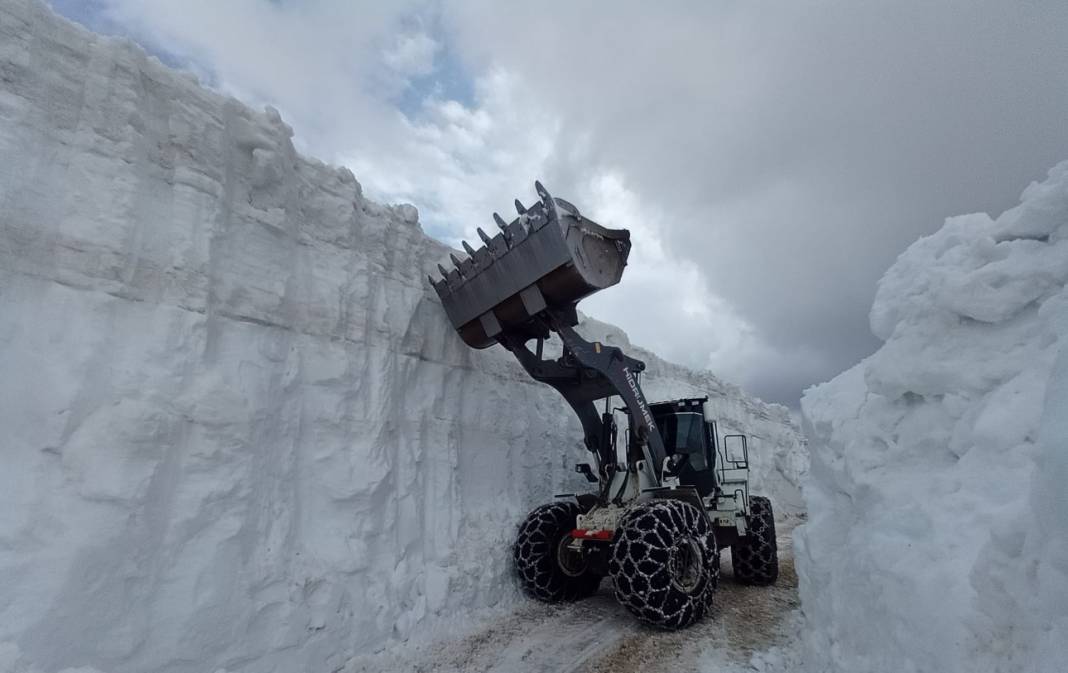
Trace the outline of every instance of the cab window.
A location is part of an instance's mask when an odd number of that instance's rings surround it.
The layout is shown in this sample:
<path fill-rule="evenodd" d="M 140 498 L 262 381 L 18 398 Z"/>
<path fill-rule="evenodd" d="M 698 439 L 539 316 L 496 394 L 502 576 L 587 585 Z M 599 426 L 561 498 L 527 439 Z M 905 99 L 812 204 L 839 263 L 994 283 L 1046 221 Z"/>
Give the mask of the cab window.
<path fill-rule="evenodd" d="M 679 413 L 660 416 L 655 419 L 663 442 L 668 453 L 686 453 L 690 455 L 689 467 L 696 472 L 708 468 L 705 443 L 705 427 L 702 414 L 694 413 Z"/>

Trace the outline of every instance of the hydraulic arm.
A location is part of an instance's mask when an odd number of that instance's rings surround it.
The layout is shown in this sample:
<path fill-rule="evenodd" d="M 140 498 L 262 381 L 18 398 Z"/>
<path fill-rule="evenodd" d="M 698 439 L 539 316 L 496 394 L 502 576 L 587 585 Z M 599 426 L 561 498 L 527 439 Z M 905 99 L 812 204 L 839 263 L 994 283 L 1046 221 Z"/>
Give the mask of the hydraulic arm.
<path fill-rule="evenodd" d="M 576 332 L 578 300 L 620 281 L 630 248 L 629 231 L 608 229 L 583 217 L 571 203 L 551 197 L 540 183 L 534 184 L 541 200 L 528 209 L 516 200 L 518 217 L 508 224 L 497 214 L 493 217 L 502 232 L 491 238 L 478 228 L 484 246 L 476 249 L 463 242 L 468 259 L 451 258 L 455 269 L 440 268 L 442 279 L 431 280 L 454 326 L 469 345 L 480 349 L 499 342 L 513 354 L 532 377 L 557 389 L 576 412 L 583 427 L 586 447 L 595 455 L 602 484 L 606 486 L 618 465 L 615 453 L 615 424 L 610 409 L 600 414 L 594 402 L 619 395 L 629 415 L 628 469 L 643 460 L 654 482 L 658 483 L 666 451 L 638 379 L 645 363 L 626 355 L 617 347 L 586 340 Z M 543 344 L 554 333 L 562 340 L 562 356 L 550 361 L 543 357 Z M 534 352 L 526 345 L 533 340 L 537 342 Z"/>
<path fill-rule="evenodd" d="M 614 396 L 620 396 L 629 414 L 633 456 L 627 458 L 644 458 L 655 472 L 659 470 L 666 453 L 638 379 L 645 366 L 642 361 L 629 357 L 617 347 L 586 340 L 551 310 L 543 318 L 539 317 L 548 330 L 558 334 L 563 344 L 563 354 L 555 360 L 545 360 L 540 353 L 543 341 L 539 337 L 537 351 L 531 352 L 522 337 L 502 336 L 501 343 L 512 352 L 533 379 L 549 385 L 558 390 L 578 415 L 584 431 L 586 448 L 595 453 L 603 481 L 611 476 L 607 473 L 617 464 L 614 440 L 614 421 L 611 413 L 599 414 L 595 402 Z"/>

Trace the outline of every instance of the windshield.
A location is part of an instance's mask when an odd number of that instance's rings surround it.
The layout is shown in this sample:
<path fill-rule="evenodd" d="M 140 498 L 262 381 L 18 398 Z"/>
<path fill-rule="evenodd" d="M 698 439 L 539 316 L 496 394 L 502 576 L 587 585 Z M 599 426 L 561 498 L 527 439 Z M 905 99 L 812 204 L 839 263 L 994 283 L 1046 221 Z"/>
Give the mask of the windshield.
<path fill-rule="evenodd" d="M 679 413 L 656 417 L 656 422 L 663 442 L 668 453 L 690 453 L 689 465 L 693 470 L 702 470 L 707 467 L 704 438 L 705 429 L 702 415 L 695 413 Z"/>

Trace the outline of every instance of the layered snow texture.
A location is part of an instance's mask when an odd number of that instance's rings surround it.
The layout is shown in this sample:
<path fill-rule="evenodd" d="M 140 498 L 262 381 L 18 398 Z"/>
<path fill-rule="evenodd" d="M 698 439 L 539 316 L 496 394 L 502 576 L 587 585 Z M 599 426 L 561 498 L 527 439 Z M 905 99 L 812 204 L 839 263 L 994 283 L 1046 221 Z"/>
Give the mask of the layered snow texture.
<path fill-rule="evenodd" d="M 886 343 L 873 356 L 829 382 L 807 391 L 801 403 L 812 447 L 811 486 L 805 489 L 811 520 L 798 535 L 797 565 L 806 624 L 806 655 L 811 671 L 1062 672 L 1068 669 L 1068 277 L 1068 162 L 1054 167 L 1046 181 L 1026 188 L 1020 205 L 993 219 L 983 213 L 951 218 L 940 231 L 913 244 L 882 278 L 870 316 L 872 329 Z"/>
<path fill-rule="evenodd" d="M 0 0 L 0 517 L 0 671 L 50 671 L 87 666 L 114 672 L 333 671 L 353 655 L 518 598 L 509 556 L 516 527 L 531 508 L 578 486 L 571 466 L 584 458 L 579 425 L 555 391 L 534 382 L 499 348 L 473 352 L 455 335 L 424 276 L 449 250 L 423 235 L 412 206 L 382 206 L 365 199 L 353 174 L 295 154 L 290 130 L 273 110 L 257 113 L 168 69 L 127 42 L 100 38 L 56 17 L 37 0 Z M 639 351 L 649 365 L 649 394 L 708 392 L 725 428 L 755 435 L 754 459 L 765 486 L 794 498 L 804 463 L 800 437 L 784 409 L 755 401 L 707 374 L 691 372 Z M 589 323 L 583 330 L 626 340 L 615 328 Z"/>

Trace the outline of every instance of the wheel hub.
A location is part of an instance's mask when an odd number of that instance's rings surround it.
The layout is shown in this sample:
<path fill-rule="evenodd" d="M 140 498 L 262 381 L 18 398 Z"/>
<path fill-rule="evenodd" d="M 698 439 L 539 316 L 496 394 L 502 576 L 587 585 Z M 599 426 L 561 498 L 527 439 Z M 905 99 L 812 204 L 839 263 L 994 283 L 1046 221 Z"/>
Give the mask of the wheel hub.
<path fill-rule="evenodd" d="M 588 559 L 581 553 L 570 548 L 572 541 L 571 536 L 565 535 L 561 539 L 557 546 L 557 563 L 562 572 L 569 577 L 578 577 L 584 574 L 588 566 Z"/>
<path fill-rule="evenodd" d="M 672 584 L 679 590 L 689 594 L 696 590 L 701 581 L 704 562 L 702 550 L 695 539 L 685 538 L 677 543 L 673 549 L 669 563 L 669 567 Z"/>

